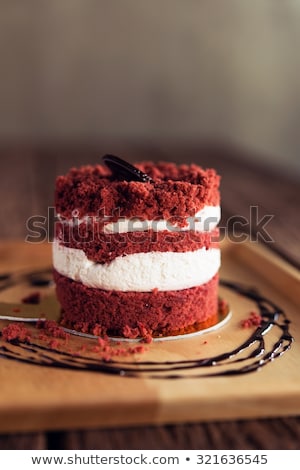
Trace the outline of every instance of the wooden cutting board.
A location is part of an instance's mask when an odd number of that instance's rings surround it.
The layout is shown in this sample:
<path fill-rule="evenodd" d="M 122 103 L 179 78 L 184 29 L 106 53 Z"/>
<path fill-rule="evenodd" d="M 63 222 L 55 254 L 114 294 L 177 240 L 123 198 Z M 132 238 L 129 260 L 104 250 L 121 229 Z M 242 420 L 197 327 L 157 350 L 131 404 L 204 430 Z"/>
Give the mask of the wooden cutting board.
<path fill-rule="evenodd" d="M 235 244 L 225 240 L 222 245 L 222 260 L 221 279 L 237 281 L 256 288 L 264 295 L 284 309 L 291 322 L 291 331 L 295 339 L 290 350 L 258 371 L 236 376 L 204 377 L 187 377 L 173 380 L 166 378 L 154 379 L 146 375 L 132 378 L 95 372 L 44 367 L 0 358 L 0 432 L 123 426 L 142 424 L 160 424 L 201 421 L 296 415 L 300 413 L 300 322 L 299 301 L 300 273 L 279 258 L 272 252 L 256 243 Z M 127 361 L 137 363 L 142 360 L 174 361 L 211 356 L 229 350 L 249 333 L 242 328 L 240 324 L 253 308 L 250 301 L 227 289 L 220 288 L 220 295 L 228 300 L 232 313 L 231 319 L 217 330 L 198 337 L 151 343 L 144 354 L 131 356 Z M 0 249 L 0 273 L 13 273 L 14 285 L 0 290 L 1 314 L 11 314 L 24 296 L 37 289 L 22 281 L 22 274 L 51 266 L 51 246 L 47 244 L 27 244 L 20 242 L 2 242 Z M 38 287 L 47 311 L 57 309 L 53 287 Z M 21 314 L 32 314 L 37 307 L 23 306 Z M 95 340 L 79 339 L 90 344 Z M 0 321 L 0 328 L 7 324 Z"/>

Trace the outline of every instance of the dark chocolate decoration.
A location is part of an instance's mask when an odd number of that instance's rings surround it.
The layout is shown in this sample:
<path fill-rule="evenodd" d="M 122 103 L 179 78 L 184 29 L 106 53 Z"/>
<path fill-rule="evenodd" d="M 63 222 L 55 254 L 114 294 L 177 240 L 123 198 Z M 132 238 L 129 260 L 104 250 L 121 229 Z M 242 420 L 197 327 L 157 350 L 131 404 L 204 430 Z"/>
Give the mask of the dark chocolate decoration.
<path fill-rule="evenodd" d="M 131 164 L 127 162 L 119 157 L 112 155 L 107 154 L 102 157 L 102 159 L 105 164 L 111 171 L 113 175 L 122 180 L 129 181 L 135 181 L 142 182 L 147 183 L 145 182 L 153 183 L 153 179 L 149 176 Z"/>
<path fill-rule="evenodd" d="M 18 341 L 0 344 L 0 357 L 26 363 L 49 367 L 63 368 L 77 370 L 85 370 L 127 377 L 146 377 L 154 379 L 176 379 L 227 376 L 233 376 L 257 371 L 282 355 L 289 350 L 294 339 L 289 330 L 290 322 L 283 310 L 271 301 L 261 295 L 256 289 L 232 282 L 221 280 L 223 286 L 254 302 L 262 318 L 262 322 L 249 337 L 234 349 L 212 357 L 178 361 L 150 361 L 138 362 L 138 364 L 121 361 L 112 360 L 108 362 L 100 359 L 96 359 L 81 355 L 77 355 L 32 343 L 26 343 Z M 265 339 L 271 330 L 277 332 L 275 340 L 273 344 L 268 345 Z"/>

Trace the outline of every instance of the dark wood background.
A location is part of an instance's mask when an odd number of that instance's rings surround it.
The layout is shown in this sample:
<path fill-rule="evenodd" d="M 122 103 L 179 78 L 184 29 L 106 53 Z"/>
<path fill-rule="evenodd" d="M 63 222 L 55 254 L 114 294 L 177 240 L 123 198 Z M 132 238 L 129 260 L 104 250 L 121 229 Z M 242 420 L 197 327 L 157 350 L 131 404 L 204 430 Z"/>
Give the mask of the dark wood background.
<path fill-rule="evenodd" d="M 241 216 L 249 220 L 251 206 L 257 206 L 259 220 L 265 215 L 272 214 L 273 218 L 266 227 L 273 240 L 272 247 L 295 265 L 300 266 L 300 216 L 300 182 L 270 167 L 265 167 L 259 164 L 259 160 L 245 150 L 220 144 L 168 145 L 133 144 L 127 143 L 112 144 L 108 143 L 91 144 L 31 145 L 0 146 L 1 169 L 0 190 L 1 212 L 0 238 L 24 238 L 28 232 L 26 228 L 26 220 L 33 215 L 47 216 L 48 207 L 53 207 L 54 185 L 56 176 L 64 173 L 72 166 L 99 163 L 103 154 L 114 153 L 132 162 L 146 159 L 172 161 L 184 163 L 194 162 L 206 167 L 214 167 L 222 176 L 221 190 L 222 194 L 222 217 L 221 226 L 225 227 L 230 216 L 235 216 L 236 220 Z M 257 227 L 252 223 L 251 231 L 254 237 Z M 242 228 L 247 231 L 249 227 Z"/>
<path fill-rule="evenodd" d="M 24 239 L 28 233 L 25 222 L 34 215 L 47 216 L 49 207 L 53 207 L 53 199 L 55 176 L 65 172 L 72 166 L 100 162 L 100 157 L 106 153 L 116 154 L 132 162 L 140 160 L 161 160 L 185 163 L 194 162 L 206 167 L 215 167 L 222 176 L 222 217 L 221 226 L 224 233 L 230 221 L 239 220 L 243 217 L 249 220 L 251 206 L 257 206 L 259 221 L 266 215 L 273 215 L 272 220 L 265 226 L 273 241 L 267 245 L 296 267 L 300 268 L 300 189 L 298 180 L 271 167 L 265 167 L 259 163 L 259 158 L 244 149 L 213 143 L 202 143 L 190 145 L 133 143 L 127 142 L 117 143 L 101 142 L 87 145 L 83 143 L 40 145 L 2 145 L 0 149 L 1 165 L 0 190 L 1 212 L 0 239 Z M 63 431 L 15 435 L 0 435 L 0 448 L 5 449 L 300 449 L 300 417 L 285 417 L 287 418 L 204 423 L 143 427 L 142 432 L 140 428 Z M 258 237 L 262 243 L 266 243 L 258 233 L 258 226 L 255 222 L 242 228 L 252 238 Z"/>

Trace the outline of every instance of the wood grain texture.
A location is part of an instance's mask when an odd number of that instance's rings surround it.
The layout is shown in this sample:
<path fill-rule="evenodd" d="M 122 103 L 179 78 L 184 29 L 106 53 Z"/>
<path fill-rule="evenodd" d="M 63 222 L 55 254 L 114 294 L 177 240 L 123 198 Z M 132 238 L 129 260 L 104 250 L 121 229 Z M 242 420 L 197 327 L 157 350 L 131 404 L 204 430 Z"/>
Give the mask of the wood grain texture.
<path fill-rule="evenodd" d="M 32 433 L 8 435 L 0 435 L 0 449 L 17 449 L 84 450 L 167 450 L 181 449 L 192 450 L 214 450 L 218 449 L 239 450 L 274 450 L 278 449 L 289 450 L 300 450 L 300 417 L 295 417 L 284 418 L 229 421 L 202 423 L 193 423 L 172 425 L 139 427 L 86 430 L 75 430 L 56 432 Z"/>
<path fill-rule="evenodd" d="M 17 433 L 13 435 L 0 435 L 0 450 L 42 450 L 47 448 L 47 434 L 43 432 L 37 433 Z"/>
<path fill-rule="evenodd" d="M 2 385 L 0 402 L 5 406 L 0 407 L 2 432 L 60 429 L 97 428 L 97 426 L 113 428 L 128 426 L 144 425 L 143 429 L 154 428 L 153 424 L 170 426 L 170 423 L 179 424 L 199 422 L 216 423 L 217 418 L 225 422 L 234 418 L 238 423 L 243 417 L 251 420 L 255 417 L 261 425 L 261 418 L 281 415 L 286 416 L 300 413 L 299 402 L 300 379 L 297 357 L 299 357 L 298 344 L 294 344 L 292 350 L 285 356 L 263 370 L 264 378 L 262 382 L 260 374 L 252 374 L 228 380 L 224 378 L 201 380 L 201 394 L 198 389 L 199 379 L 190 379 L 179 382 L 162 381 L 154 382 L 142 379 L 130 379 L 123 388 L 125 379 L 100 375 L 96 377 L 89 373 L 80 373 L 80 384 L 76 372 L 52 369 L 48 369 L 46 377 L 43 368 L 3 361 L 1 365 L 0 373 Z M 247 262 L 256 256 L 257 266 L 261 266 L 266 258 L 271 265 L 275 259 L 282 279 L 288 278 L 300 283 L 300 276 L 297 270 L 264 249 L 260 250 L 255 244 L 249 246 L 247 255 L 246 244 L 234 245 L 229 242 L 223 245 L 223 267 L 221 273 L 226 278 L 234 279 L 257 285 L 270 297 L 289 312 L 292 317 L 296 341 L 300 325 L 296 314 L 297 294 L 294 290 L 288 293 L 275 289 L 266 271 L 259 275 L 257 270 L 247 269 Z M 50 245 L 30 245 L 22 243 L 4 242 L 0 251 L 0 260 L 6 271 L 14 265 L 15 270 L 50 266 Z M 52 442 L 70 448 L 82 434 L 75 433 L 66 435 L 52 433 Z M 226 339 L 226 332 L 223 328 L 220 334 L 211 335 L 206 347 L 216 349 L 219 336 L 228 349 L 231 343 L 230 336 Z M 20 286 L 16 292 L 12 289 L 1 293 L 1 300 L 11 300 L 22 295 L 28 287 Z M 217 431 L 222 425 L 205 425 L 203 430 L 214 430 L 211 446 L 214 446 L 218 435 Z M 172 345 L 163 344 L 163 351 L 172 357 Z M 236 315 L 241 303 L 233 304 L 234 298 L 229 298 Z M 176 357 L 181 357 L 181 343 L 176 343 Z M 152 350 L 161 356 L 160 344 Z M 188 354 L 185 343 L 184 358 Z M 94 431 L 89 435 L 93 440 Z"/>
<path fill-rule="evenodd" d="M 124 429 L 109 429 L 89 431 L 71 431 L 67 433 L 56 434 L 56 445 L 63 449 L 99 449 L 108 450 L 113 449 L 117 450 L 128 449 L 132 450 L 137 449 L 165 450 L 180 449 L 205 449 L 209 450 L 220 449 L 238 450 L 243 449 L 251 449 L 255 450 L 264 449 L 300 449 L 300 418 L 283 418 L 281 419 L 265 419 L 257 420 L 199 423 L 194 423 L 163 426 L 149 426 L 145 428 L 136 427 Z"/>
<path fill-rule="evenodd" d="M 146 159 L 186 162 L 194 161 L 205 166 L 215 167 L 222 175 L 222 225 L 226 226 L 229 217 L 237 215 L 248 216 L 250 205 L 258 205 L 260 210 L 259 215 L 274 214 L 275 216 L 268 226 L 275 241 L 270 247 L 296 266 L 300 267 L 300 230 L 299 207 L 300 200 L 299 183 L 260 165 L 252 162 L 251 153 L 244 150 L 216 144 L 174 145 L 165 144 L 151 145 L 123 142 L 118 143 L 102 142 L 93 144 L 39 145 L 13 145 L 2 146 L 0 150 L 1 166 L 1 175 L 0 194 L 2 223 L 0 229 L 0 237 L 8 239 L 23 239 L 26 234 L 26 220 L 33 214 L 47 215 L 47 208 L 53 204 L 53 188 L 55 176 L 66 171 L 70 166 L 98 162 L 99 156 L 105 153 L 116 153 L 130 161 Z M 174 425 L 143 426 L 142 431 L 140 427 L 81 430 L 0 435 L 0 448 L 15 449 L 32 449 L 37 448 L 60 449 L 180 449 L 300 449 L 300 417 L 284 417 L 273 419 L 226 420 L 221 422 L 212 422 L 182 423 Z"/>

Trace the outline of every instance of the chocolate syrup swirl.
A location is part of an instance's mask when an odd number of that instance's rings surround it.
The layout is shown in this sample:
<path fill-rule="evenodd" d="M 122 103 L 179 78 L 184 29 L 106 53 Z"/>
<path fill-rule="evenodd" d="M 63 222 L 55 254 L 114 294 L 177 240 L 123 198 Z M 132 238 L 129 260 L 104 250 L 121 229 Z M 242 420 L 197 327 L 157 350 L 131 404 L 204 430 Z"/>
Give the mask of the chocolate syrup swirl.
<path fill-rule="evenodd" d="M 9 343 L 0 343 L 0 357 L 41 366 L 90 371 L 127 377 L 146 377 L 154 379 L 176 379 L 240 375 L 256 371 L 260 369 L 281 356 L 290 349 L 293 339 L 289 329 L 290 322 L 284 311 L 270 300 L 262 296 L 258 290 L 233 282 L 221 280 L 221 285 L 254 302 L 262 318 L 261 324 L 250 335 L 246 340 L 233 349 L 211 357 L 178 361 L 147 361 L 135 363 L 126 361 L 111 360 L 107 362 L 103 360 L 56 350 L 39 344 L 16 341 Z M 276 332 L 276 339 L 271 345 L 267 345 L 266 337 L 271 330 Z"/>

